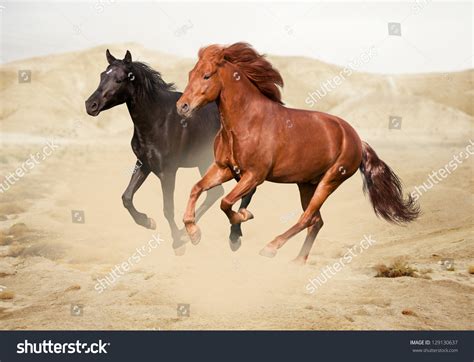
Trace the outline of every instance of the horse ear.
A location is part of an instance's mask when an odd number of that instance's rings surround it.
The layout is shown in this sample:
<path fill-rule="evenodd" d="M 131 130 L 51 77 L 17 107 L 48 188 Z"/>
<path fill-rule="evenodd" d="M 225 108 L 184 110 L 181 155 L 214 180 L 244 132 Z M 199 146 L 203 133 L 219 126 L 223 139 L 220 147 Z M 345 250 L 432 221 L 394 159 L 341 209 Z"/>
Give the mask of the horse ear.
<path fill-rule="evenodd" d="M 222 48 L 217 54 L 216 59 L 216 63 L 218 66 L 222 66 L 225 62 L 227 60 L 226 57 L 225 48 Z"/>
<path fill-rule="evenodd" d="M 108 48 L 106 51 L 106 57 L 109 64 L 112 64 L 116 59 L 110 52 Z"/>
<path fill-rule="evenodd" d="M 127 51 L 123 60 L 124 60 L 125 63 L 130 63 L 132 62 L 132 58 L 131 54 L 129 50 L 127 50 Z"/>

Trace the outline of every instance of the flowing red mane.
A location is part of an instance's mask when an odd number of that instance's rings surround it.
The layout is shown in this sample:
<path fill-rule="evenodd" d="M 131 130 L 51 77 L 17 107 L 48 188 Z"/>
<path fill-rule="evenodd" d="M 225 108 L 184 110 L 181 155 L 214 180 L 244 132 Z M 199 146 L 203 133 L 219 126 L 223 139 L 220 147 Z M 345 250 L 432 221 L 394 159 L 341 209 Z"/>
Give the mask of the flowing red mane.
<path fill-rule="evenodd" d="M 199 57 L 220 58 L 219 60 L 225 60 L 237 66 L 245 75 L 259 90 L 263 94 L 270 99 L 274 101 L 282 104 L 281 95 L 279 87 L 283 87 L 284 83 L 280 74 L 265 57 L 254 50 L 250 44 L 240 42 L 226 47 L 222 47 L 217 45 L 213 45 L 203 48 L 199 52 Z"/>

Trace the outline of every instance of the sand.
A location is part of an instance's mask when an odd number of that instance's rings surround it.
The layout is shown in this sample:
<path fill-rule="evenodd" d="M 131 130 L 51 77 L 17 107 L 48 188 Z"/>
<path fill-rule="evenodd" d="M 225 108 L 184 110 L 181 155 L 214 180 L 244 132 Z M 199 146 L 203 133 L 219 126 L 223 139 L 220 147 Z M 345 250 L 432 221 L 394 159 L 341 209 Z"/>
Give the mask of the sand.
<path fill-rule="evenodd" d="M 135 196 L 135 206 L 158 221 L 156 232 L 136 225 L 120 201 L 135 159 L 129 145 L 133 127 L 125 106 L 119 106 L 94 118 L 86 115 L 83 102 L 97 86 L 99 73 L 105 69 L 105 46 L 83 51 L 9 63 L 1 67 L 0 164 L 2 179 L 53 138 L 57 148 L 0 196 L 0 329 L 157 329 L 166 330 L 203 329 L 473 329 L 473 276 L 467 271 L 474 263 L 473 232 L 473 158 L 464 159 L 451 174 L 419 197 L 423 214 L 417 222 L 405 227 L 391 225 L 377 218 L 362 191 L 362 179 L 357 173 L 337 190 L 321 209 L 325 224 L 305 266 L 299 268 L 288 262 L 296 255 L 304 239 L 304 232 L 289 241 L 273 260 L 258 256 L 258 252 L 271 238 L 287 229 L 300 213 L 297 186 L 265 183 L 258 190 L 249 208 L 256 218 L 243 225 L 242 248 L 233 253 L 227 242 L 229 224 L 216 203 L 200 222 L 203 238 L 197 247 L 187 243 L 185 256 L 174 256 L 171 235 L 163 215 L 160 182 L 151 176 Z M 356 73 L 312 108 L 333 113 L 349 121 L 403 180 L 407 193 L 426 182 L 430 173 L 444 167 L 473 140 L 473 70 L 455 73 L 394 76 Z M 339 67 L 308 58 L 269 57 L 285 78 L 284 100 L 291 106 L 310 109 L 304 99 L 323 81 L 341 72 Z M 130 48 L 135 59 L 146 61 L 182 90 L 194 61 L 147 50 L 137 44 L 107 45 L 117 57 Z M 157 233 L 163 241 L 99 294 L 96 279 L 105 277 L 115 265 L 126 261 Z M 310 294 L 307 287 L 309 280 L 319 277 L 325 268 L 334 264 L 366 235 L 376 241 Z M 175 218 L 180 221 L 191 185 L 200 177 L 196 169 L 178 171 Z M 400 258 L 419 271 L 418 277 L 375 278 L 377 264 L 388 265 Z M 32 83 L 17 83 L 19 69 L 32 70 Z M 402 117 L 402 129 L 389 129 L 389 116 Z M 72 223 L 71 210 L 84 211 L 85 223 Z M 228 192 L 233 183 L 225 185 Z"/>

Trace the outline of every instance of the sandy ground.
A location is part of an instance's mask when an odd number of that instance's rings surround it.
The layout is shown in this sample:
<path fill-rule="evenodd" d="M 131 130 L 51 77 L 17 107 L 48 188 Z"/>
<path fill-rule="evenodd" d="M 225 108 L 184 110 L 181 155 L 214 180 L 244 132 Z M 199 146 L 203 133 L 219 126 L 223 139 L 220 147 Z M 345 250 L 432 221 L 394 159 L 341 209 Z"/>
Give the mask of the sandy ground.
<path fill-rule="evenodd" d="M 127 184 L 134 158 L 130 149 L 131 123 L 123 106 L 95 119 L 87 117 L 80 104 L 97 86 L 98 72 L 92 74 L 73 101 L 56 99 L 50 112 L 41 97 L 35 99 L 33 88 L 49 84 L 45 77 L 27 86 L 10 83 L 9 73 L 23 64 L 12 64 L 3 69 L 2 97 L 32 94 L 30 110 L 2 107 L 0 171 L 2 176 L 12 172 L 54 135 L 60 145 L 54 152 L 0 196 L 0 295 L 0 329 L 157 329 L 170 330 L 193 329 L 472 329 L 474 284 L 468 267 L 474 265 L 473 230 L 473 158 L 465 159 L 451 175 L 420 197 L 423 214 L 418 221 L 406 227 L 394 226 L 376 218 L 367 199 L 363 194 L 361 177 L 357 174 L 341 186 L 322 208 L 325 225 L 319 235 L 306 266 L 297 267 L 288 262 L 298 253 L 304 238 L 303 233 L 290 240 L 274 259 L 265 259 L 257 252 L 276 235 L 287 229 L 300 213 L 297 186 L 266 183 L 259 188 L 250 207 L 255 219 L 245 224 L 242 248 L 233 253 L 228 246 L 228 221 L 217 204 L 199 221 L 204 236 L 198 246 L 186 245 L 186 254 L 180 257 L 174 256 L 168 226 L 163 216 L 160 185 L 156 178 L 149 178 L 135 198 L 136 208 L 157 220 L 156 232 L 137 226 L 122 205 L 120 197 Z M 472 135 L 473 117 L 465 102 L 459 107 L 433 99 L 388 93 L 377 102 L 367 102 L 368 96 L 355 103 L 338 104 L 339 114 L 360 128 L 362 135 L 403 179 L 407 192 L 425 182 L 432 171 L 443 167 L 467 145 Z M 95 288 L 98 278 L 104 278 L 116 264 L 124 262 L 157 233 L 164 241 L 152 250 L 101 294 Z M 312 294 L 306 288 L 309 280 L 317 277 L 327 265 L 332 265 L 366 235 L 377 242 L 359 254 Z M 388 264 L 401 257 L 412 267 L 425 271 L 424 277 L 376 278 L 375 265 Z M 181 219 L 190 188 L 198 177 L 197 169 L 179 171 L 176 198 L 176 220 Z M 403 130 L 387 130 L 388 114 L 404 114 Z M 71 210 L 83 210 L 86 223 L 72 223 Z M 65 93 L 75 85 L 59 84 L 57 80 L 50 87 L 61 87 Z M 449 271 L 439 263 L 446 258 L 455 262 Z M 401 100 L 396 109 L 382 107 L 391 100 Z M 189 316 L 177 309 L 180 304 L 189 305 Z M 304 90 L 299 96 L 291 92 L 291 99 L 305 99 Z M 462 94 L 472 99 L 472 76 L 470 89 Z M 418 123 L 410 130 L 410 121 L 418 117 Z M 110 114 L 119 117 L 113 127 Z M 438 121 L 450 127 L 440 131 Z M 450 117 L 439 120 L 440 110 Z M 78 63 L 74 69 L 78 72 L 85 66 Z M 35 106 L 35 101 L 44 106 L 41 112 Z M 375 128 L 376 116 L 383 125 Z M 183 70 L 189 62 L 182 61 Z"/>

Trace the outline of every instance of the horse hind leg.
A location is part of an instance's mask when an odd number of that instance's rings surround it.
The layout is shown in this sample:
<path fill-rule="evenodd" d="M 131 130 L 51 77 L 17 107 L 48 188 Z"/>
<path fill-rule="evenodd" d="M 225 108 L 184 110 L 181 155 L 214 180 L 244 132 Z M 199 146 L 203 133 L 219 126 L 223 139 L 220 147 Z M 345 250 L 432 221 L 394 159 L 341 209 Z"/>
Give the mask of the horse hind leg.
<path fill-rule="evenodd" d="M 317 185 L 309 183 L 298 183 L 298 187 L 300 195 L 300 200 L 303 211 L 305 211 L 306 210 L 313 195 L 316 189 Z M 273 257 L 276 253 L 276 249 L 265 248 L 260 251 L 260 255 L 269 257 Z"/>
<path fill-rule="evenodd" d="M 308 231 L 307 235 L 300 251 L 297 257 L 292 261 L 296 264 L 300 265 L 304 265 L 307 260 L 312 247 L 317 236 L 324 223 L 323 222 L 320 212 L 317 212 L 313 219 L 315 219 L 314 224 L 307 229 Z"/>
<path fill-rule="evenodd" d="M 314 220 L 310 221 L 313 225 L 307 228 L 307 235 L 300 251 L 297 257 L 292 261 L 296 264 L 303 265 L 306 263 L 308 256 L 319 231 L 323 227 L 323 222 L 319 210 L 313 217 Z M 305 183 L 307 184 L 298 184 L 299 189 L 300 193 L 300 197 L 301 205 L 304 212 L 306 210 L 316 189 L 317 184 Z"/>
<path fill-rule="evenodd" d="M 316 189 L 309 202 L 307 207 L 295 225 L 294 225 L 284 233 L 278 236 L 270 242 L 260 251 L 260 255 L 268 257 L 274 257 L 276 254 L 278 249 L 282 247 L 289 239 L 304 229 L 312 226 L 316 224 L 318 220 L 317 215 L 320 216 L 319 212 L 322 205 L 333 191 L 340 185 L 342 181 L 338 179 L 333 179 L 329 176 L 322 179 L 320 183 L 317 185 Z M 302 249 L 305 253 L 308 246 L 312 246 L 314 239 L 310 242 L 308 238 L 308 243 L 304 242 L 307 246 Z"/>

